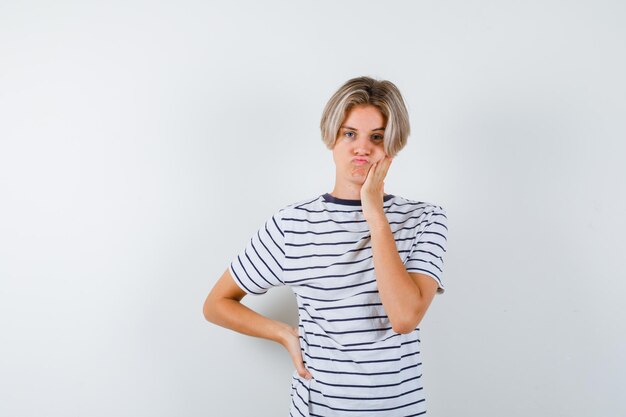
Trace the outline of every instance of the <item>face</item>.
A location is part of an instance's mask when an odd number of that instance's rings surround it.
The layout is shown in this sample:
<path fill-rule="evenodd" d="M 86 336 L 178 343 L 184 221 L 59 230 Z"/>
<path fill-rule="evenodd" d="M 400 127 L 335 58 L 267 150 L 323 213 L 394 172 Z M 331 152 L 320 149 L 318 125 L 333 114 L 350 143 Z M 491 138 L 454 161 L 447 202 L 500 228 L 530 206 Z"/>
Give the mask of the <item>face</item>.
<path fill-rule="evenodd" d="M 346 181 L 359 185 L 363 184 L 371 165 L 385 157 L 383 138 L 384 134 L 385 120 L 379 109 L 372 105 L 360 105 L 353 107 L 341 124 L 333 150 L 333 157 L 336 167 L 337 181 Z"/>

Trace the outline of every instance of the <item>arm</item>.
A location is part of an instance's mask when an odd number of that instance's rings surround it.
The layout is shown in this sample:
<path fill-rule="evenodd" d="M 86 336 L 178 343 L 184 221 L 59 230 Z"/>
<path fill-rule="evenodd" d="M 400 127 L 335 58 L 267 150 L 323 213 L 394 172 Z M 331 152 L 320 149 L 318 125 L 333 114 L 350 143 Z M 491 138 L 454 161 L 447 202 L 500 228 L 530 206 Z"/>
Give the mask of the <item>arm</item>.
<path fill-rule="evenodd" d="M 361 197 L 364 216 L 370 228 L 374 266 L 379 294 L 384 308 L 395 332 L 400 333 L 408 333 L 414 330 L 421 321 L 432 301 L 438 287 L 438 283 L 427 275 L 419 273 L 408 273 L 399 255 L 394 238 L 383 208 L 383 191 L 384 179 L 392 161 L 390 157 L 386 156 L 371 166 L 361 190 Z"/>
<path fill-rule="evenodd" d="M 239 302 L 247 295 L 235 282 L 227 268 L 204 301 L 203 313 L 206 320 L 220 326 L 251 336 L 263 338 L 277 342 L 284 346 L 288 351 L 300 376 L 306 378 L 310 378 L 310 374 L 303 364 L 298 331 L 285 323 L 265 317 Z"/>
<path fill-rule="evenodd" d="M 367 219 L 371 233 L 372 250 L 378 289 L 382 304 L 390 320 L 393 330 L 398 333 L 408 333 L 412 331 L 419 325 L 434 297 L 439 284 L 429 276 L 424 274 L 407 272 L 398 253 L 394 238 L 384 212 L 381 212 Z"/>

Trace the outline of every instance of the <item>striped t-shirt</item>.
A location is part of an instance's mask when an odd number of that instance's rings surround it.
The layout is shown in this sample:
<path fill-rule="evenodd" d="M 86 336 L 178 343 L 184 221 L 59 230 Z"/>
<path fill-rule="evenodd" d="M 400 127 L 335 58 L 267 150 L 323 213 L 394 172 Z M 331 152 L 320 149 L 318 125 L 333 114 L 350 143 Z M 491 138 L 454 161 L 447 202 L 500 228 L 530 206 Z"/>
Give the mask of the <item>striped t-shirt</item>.
<path fill-rule="evenodd" d="M 305 365 L 312 375 L 311 381 L 301 377 L 294 371 L 292 382 L 290 417 L 368 416 L 405 417 L 423 415 L 426 411 L 425 396 L 423 391 L 419 327 L 407 334 L 394 333 L 378 294 L 372 254 L 369 227 L 363 216 L 360 200 L 339 199 L 327 193 L 318 197 L 289 205 L 275 212 L 251 239 L 245 248 L 230 264 L 230 272 L 240 287 L 249 294 L 262 294 L 272 287 L 286 285 L 291 287 L 296 296 L 299 314 L 300 342 Z M 384 196 L 384 210 L 394 236 L 399 254 L 408 271 L 425 274 L 438 281 L 438 293 L 445 292 L 442 278 L 443 256 L 446 251 L 447 222 L 446 211 L 438 205 L 410 200 L 389 194 Z"/>

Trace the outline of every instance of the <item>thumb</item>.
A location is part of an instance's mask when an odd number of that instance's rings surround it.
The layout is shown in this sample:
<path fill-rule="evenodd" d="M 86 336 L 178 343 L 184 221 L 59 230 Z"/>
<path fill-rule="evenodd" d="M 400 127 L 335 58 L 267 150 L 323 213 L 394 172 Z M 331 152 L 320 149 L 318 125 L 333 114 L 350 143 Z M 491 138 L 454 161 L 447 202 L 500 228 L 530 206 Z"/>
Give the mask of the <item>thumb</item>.
<path fill-rule="evenodd" d="M 297 372 L 298 372 L 299 376 L 304 378 L 307 379 L 311 379 L 311 375 L 309 371 L 306 369 L 302 360 L 298 360 L 295 364 Z"/>
<path fill-rule="evenodd" d="M 297 328 L 290 328 L 293 338 L 287 346 L 287 348 L 292 358 L 294 365 L 299 376 L 303 378 L 310 379 L 313 377 L 306 368 L 304 364 L 303 359 Z"/>

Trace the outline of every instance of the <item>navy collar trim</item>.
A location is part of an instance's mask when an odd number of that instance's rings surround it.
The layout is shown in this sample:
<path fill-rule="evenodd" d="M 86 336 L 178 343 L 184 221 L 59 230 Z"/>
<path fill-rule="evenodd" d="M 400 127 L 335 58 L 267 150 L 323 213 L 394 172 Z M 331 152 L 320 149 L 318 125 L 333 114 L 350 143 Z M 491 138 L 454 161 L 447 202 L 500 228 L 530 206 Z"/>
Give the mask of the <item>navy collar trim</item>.
<path fill-rule="evenodd" d="M 361 206 L 361 199 L 343 199 L 335 197 L 328 193 L 322 195 L 323 199 L 327 202 L 338 204 L 354 206 Z M 383 197 L 383 201 L 385 202 L 389 200 L 395 196 L 391 194 L 388 194 Z"/>

